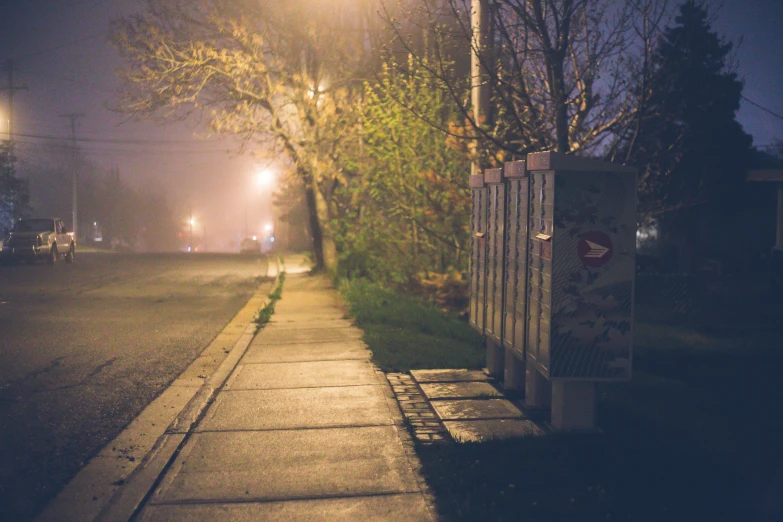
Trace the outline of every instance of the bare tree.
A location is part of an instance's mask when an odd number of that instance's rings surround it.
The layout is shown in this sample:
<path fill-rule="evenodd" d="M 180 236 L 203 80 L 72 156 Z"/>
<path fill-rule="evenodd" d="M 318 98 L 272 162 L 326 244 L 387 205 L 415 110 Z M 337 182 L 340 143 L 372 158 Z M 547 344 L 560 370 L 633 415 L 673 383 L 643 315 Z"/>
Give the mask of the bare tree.
<path fill-rule="evenodd" d="M 292 163 L 294 172 L 304 189 L 317 267 L 325 267 L 323 222 L 328 219 L 330 186 L 339 182 L 339 172 L 333 161 L 335 151 L 354 124 L 353 111 L 355 95 L 361 95 L 361 83 L 355 81 L 368 60 L 370 49 L 368 42 L 370 13 L 368 3 L 361 0 L 340 0 L 327 2 L 252 0 L 147 0 L 144 13 L 114 20 L 110 37 L 124 60 L 125 66 L 119 73 L 123 85 L 117 106 L 118 110 L 165 120 L 202 117 L 213 131 L 241 136 L 244 145 L 265 148 L 268 154 L 285 153 Z"/>
<path fill-rule="evenodd" d="M 611 155 L 620 140 L 629 139 L 627 129 L 634 124 L 643 92 L 636 89 L 637 74 L 648 74 L 649 60 L 645 55 L 662 30 L 661 23 L 667 17 L 666 0 L 497 0 L 489 2 L 489 20 L 488 49 L 481 52 L 476 47 L 478 40 L 472 37 L 470 20 L 471 0 L 422 0 L 413 19 L 425 20 L 422 25 L 435 35 L 432 39 L 436 52 L 446 64 L 455 52 L 454 38 L 480 57 L 482 81 L 491 88 L 492 109 L 487 117 L 477 121 L 472 114 L 461 78 L 453 76 L 449 67 L 430 66 L 430 73 L 451 87 L 452 94 L 459 103 L 467 124 L 474 129 L 485 150 L 496 150 L 519 154 L 541 150 L 590 155 Z M 397 28 L 399 36 L 404 36 L 403 23 L 387 15 L 386 22 Z M 444 24 L 443 18 L 449 14 L 454 23 Z"/>

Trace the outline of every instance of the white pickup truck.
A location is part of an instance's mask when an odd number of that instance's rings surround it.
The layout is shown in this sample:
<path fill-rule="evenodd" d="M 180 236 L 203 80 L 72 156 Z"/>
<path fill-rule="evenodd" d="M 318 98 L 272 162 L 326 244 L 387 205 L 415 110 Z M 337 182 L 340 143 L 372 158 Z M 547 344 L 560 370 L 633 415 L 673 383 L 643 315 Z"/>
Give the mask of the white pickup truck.
<path fill-rule="evenodd" d="M 45 258 L 49 264 L 55 264 L 62 256 L 68 264 L 74 262 L 75 246 L 75 240 L 72 232 L 68 232 L 60 219 L 54 218 L 30 218 L 17 220 L 3 245 L 2 256 L 9 261 L 25 260 L 31 262 L 39 258 Z"/>

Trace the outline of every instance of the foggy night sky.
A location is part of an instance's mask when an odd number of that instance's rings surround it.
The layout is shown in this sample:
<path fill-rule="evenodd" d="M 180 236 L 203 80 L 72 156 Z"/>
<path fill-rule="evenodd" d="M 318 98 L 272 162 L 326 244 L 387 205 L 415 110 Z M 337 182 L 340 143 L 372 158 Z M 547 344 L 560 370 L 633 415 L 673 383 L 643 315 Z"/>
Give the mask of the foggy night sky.
<path fill-rule="evenodd" d="M 18 153 L 23 158 L 32 151 L 33 144 L 44 141 L 18 135 L 23 134 L 69 136 L 68 121 L 61 114 L 83 112 L 77 132 L 80 138 L 154 140 L 191 140 L 190 144 L 148 145 L 85 143 L 79 144 L 94 162 L 107 168 L 119 167 L 122 178 L 134 185 L 161 187 L 167 191 L 172 207 L 184 212 L 191 205 L 197 222 L 207 225 L 209 237 L 243 235 L 245 224 L 245 201 L 250 201 L 250 235 L 254 234 L 271 215 L 268 206 L 252 183 L 251 176 L 258 167 L 249 155 L 239 157 L 224 150 L 236 148 L 229 139 L 196 139 L 193 125 L 175 124 L 160 126 L 152 122 L 122 122 L 124 117 L 106 110 L 105 105 L 113 101 L 117 84 L 113 71 L 122 64 L 115 51 L 106 41 L 109 20 L 141 8 L 140 0 L 3 0 L 0 10 L 0 63 L 11 57 L 16 63 L 15 84 L 27 86 L 29 90 L 16 93 L 14 106 Z M 724 0 L 721 10 L 711 7 L 711 14 L 717 17 L 712 28 L 736 44 L 744 36 L 738 55 L 739 74 L 745 81 L 744 96 L 783 116 L 783 0 Z M 743 101 L 738 120 L 754 138 L 754 145 L 768 145 L 783 137 L 783 121 Z M 0 133 L 7 133 L 7 103 L 4 95 L 0 100 Z M 0 86 L 7 86 L 4 72 Z"/>

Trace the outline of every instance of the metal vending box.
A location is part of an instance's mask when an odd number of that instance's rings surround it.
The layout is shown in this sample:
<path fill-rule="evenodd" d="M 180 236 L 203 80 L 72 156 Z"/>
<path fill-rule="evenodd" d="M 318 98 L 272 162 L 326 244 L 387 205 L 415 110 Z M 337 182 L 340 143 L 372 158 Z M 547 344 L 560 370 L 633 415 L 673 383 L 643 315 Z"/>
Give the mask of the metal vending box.
<path fill-rule="evenodd" d="M 469 180 L 472 202 L 471 228 L 472 236 L 470 274 L 469 322 L 479 333 L 484 334 L 486 314 L 486 233 L 487 211 L 487 190 L 482 173 L 478 175 L 470 175 Z"/>
<path fill-rule="evenodd" d="M 486 316 L 485 333 L 487 337 L 500 345 L 502 341 L 503 317 L 504 258 L 505 238 L 505 218 L 506 189 L 501 168 L 485 170 L 484 179 L 487 186 L 487 243 L 486 262 L 487 266 L 486 285 Z"/>
<path fill-rule="evenodd" d="M 521 359 L 525 359 L 525 336 L 527 321 L 528 244 L 529 196 L 529 185 L 524 161 L 513 161 L 504 164 L 504 177 L 506 181 L 506 236 L 504 286 L 504 309 L 503 344 L 505 348 L 513 351 Z"/>
<path fill-rule="evenodd" d="M 635 169 L 592 159 L 544 152 L 527 155 L 527 167 L 530 178 L 530 239 L 528 297 L 527 361 L 550 380 L 625 381 L 631 378 L 637 194 Z"/>

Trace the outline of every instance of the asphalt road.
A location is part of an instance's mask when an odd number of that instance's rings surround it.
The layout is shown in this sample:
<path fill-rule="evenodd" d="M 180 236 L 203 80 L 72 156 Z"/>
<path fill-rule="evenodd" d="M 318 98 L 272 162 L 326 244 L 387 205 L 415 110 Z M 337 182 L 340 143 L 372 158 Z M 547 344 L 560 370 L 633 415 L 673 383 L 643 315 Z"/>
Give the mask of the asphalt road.
<path fill-rule="evenodd" d="M 266 261 L 235 255 L 138 255 L 78 254 L 75 264 L 0 266 L 0 521 L 27 521 L 37 514 L 83 465 L 133 419 L 186 368 L 246 303 L 266 273 Z"/>

